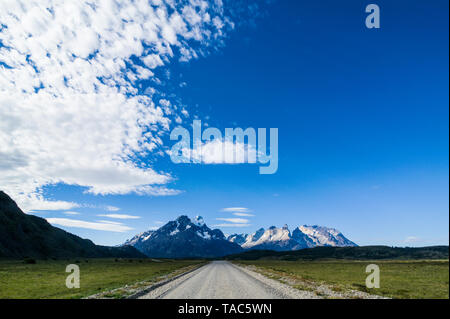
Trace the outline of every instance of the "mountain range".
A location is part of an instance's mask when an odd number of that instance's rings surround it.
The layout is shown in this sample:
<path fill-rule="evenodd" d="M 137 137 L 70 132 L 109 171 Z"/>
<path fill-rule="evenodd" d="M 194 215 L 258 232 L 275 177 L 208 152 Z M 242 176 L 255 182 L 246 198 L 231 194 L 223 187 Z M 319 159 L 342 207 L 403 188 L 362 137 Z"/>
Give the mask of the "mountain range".
<path fill-rule="evenodd" d="M 95 245 L 91 240 L 81 238 L 49 224 L 45 219 L 24 213 L 10 197 L 2 191 L 0 191 L 0 258 L 57 258 L 80 257 L 98 257 L 141 258 L 146 257 L 132 246 L 111 247 Z"/>
<path fill-rule="evenodd" d="M 241 252 L 242 248 L 238 244 L 228 241 L 222 231 L 218 229 L 211 230 L 199 216 L 192 220 L 186 216 L 180 216 L 175 221 L 171 221 L 154 231 L 148 231 L 140 234 L 125 242 L 124 246 L 129 245 L 133 246 L 149 257 L 166 258 L 188 258 L 197 257 L 212 258 Z"/>
<path fill-rule="evenodd" d="M 340 232 L 336 229 L 318 226 L 299 226 L 291 233 L 287 225 L 280 228 L 273 226 L 267 229 L 262 228 L 251 234 L 234 234 L 227 237 L 218 229 L 211 230 L 204 222 L 202 217 L 198 216 L 191 220 L 188 216 L 180 216 L 174 221 L 169 222 L 157 230 L 150 230 L 137 235 L 125 242 L 124 246 L 131 245 L 149 257 L 164 258 L 179 258 L 200 257 L 211 258 L 234 254 L 248 250 L 263 250 L 290 251 L 321 246 L 342 247 L 357 246 L 354 242 L 350 241 Z"/>
<path fill-rule="evenodd" d="M 318 226 L 309 226 L 305 225 L 297 227 L 291 232 L 286 224 L 281 229 L 274 226 L 267 229 L 261 228 L 252 234 L 233 234 L 228 237 L 228 241 L 235 242 L 245 249 L 269 250 L 282 251 L 296 250 L 321 246 L 342 247 L 353 246 L 357 246 L 355 243 L 349 240 L 340 232 L 333 228 Z"/>
<path fill-rule="evenodd" d="M 220 229 L 211 229 L 204 223 L 203 218 L 198 216 L 192 219 L 186 216 L 181 216 L 156 230 L 150 230 L 137 235 L 118 247 L 111 247 L 95 245 L 91 240 L 81 238 L 49 224 L 45 219 L 24 213 L 6 193 L 0 191 L 0 258 L 23 258 L 27 257 L 36 258 L 100 257 L 137 258 L 149 257 L 156 258 L 192 258 L 197 257 L 212 258 L 241 253 L 250 250 L 261 250 L 292 251 L 319 246 L 357 246 L 335 229 L 317 226 L 299 226 L 291 233 L 287 226 L 280 228 L 273 226 L 267 229 L 262 228 L 252 234 L 236 234 L 226 237 Z"/>

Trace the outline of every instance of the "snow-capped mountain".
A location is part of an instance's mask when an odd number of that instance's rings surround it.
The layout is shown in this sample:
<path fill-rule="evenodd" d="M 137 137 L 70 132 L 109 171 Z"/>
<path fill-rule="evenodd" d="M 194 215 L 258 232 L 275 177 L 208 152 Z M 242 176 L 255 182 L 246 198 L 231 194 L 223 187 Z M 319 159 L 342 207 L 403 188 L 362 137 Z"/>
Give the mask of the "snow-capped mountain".
<path fill-rule="evenodd" d="M 178 258 L 201 257 L 214 258 L 236 253 L 250 249 L 258 249 L 282 251 L 295 250 L 320 246 L 356 246 L 356 244 L 349 240 L 336 229 L 318 226 L 298 226 L 291 232 L 286 224 L 280 228 L 273 226 L 267 229 L 261 228 L 252 234 L 235 234 L 225 237 L 221 230 L 217 229 L 212 230 L 205 223 L 202 217 L 198 216 L 192 219 L 185 216 L 180 216 L 174 221 L 169 222 L 157 230 L 150 230 L 137 235 L 127 241 L 123 244 L 132 246 L 148 256 L 156 258 Z"/>
<path fill-rule="evenodd" d="M 246 234 L 233 234 L 235 235 L 231 235 L 226 239 L 229 241 L 237 244 L 241 246 L 243 244 L 246 242 L 248 235 Z"/>
<path fill-rule="evenodd" d="M 153 231 L 151 230 L 135 236 L 123 244 L 133 246 L 143 253 L 150 257 L 161 258 L 218 257 L 242 251 L 242 248 L 237 244 L 226 240 L 224 234 L 218 229 L 211 230 L 204 222 L 202 217 L 198 216 L 192 220 L 186 216 L 180 216 L 174 221 L 169 222 L 157 230 Z"/>
<path fill-rule="evenodd" d="M 142 247 L 147 240 L 150 239 L 150 238 L 155 231 L 153 230 L 148 230 L 150 231 L 143 232 L 134 236 L 134 237 L 126 241 L 123 245 L 125 246 L 130 245 L 128 246 L 132 246 L 139 250 L 141 249 L 138 247 Z"/>
<path fill-rule="evenodd" d="M 247 249 L 254 249 L 256 246 L 256 249 L 279 250 L 294 250 L 304 248 L 299 246 L 297 242 L 291 238 L 291 235 L 287 225 L 280 228 L 273 226 L 266 230 L 262 228 L 253 234 L 249 235 L 241 246 L 242 248 Z"/>
<path fill-rule="evenodd" d="M 335 229 L 319 226 L 306 226 L 306 225 L 295 228 L 293 232 L 290 232 L 287 225 L 280 228 L 273 226 L 266 230 L 261 228 L 252 234 L 233 234 L 228 237 L 228 241 L 241 245 L 242 248 L 247 249 L 262 249 L 282 251 L 316 247 L 317 246 L 356 246 L 356 244 L 346 238 L 342 233 Z"/>
<path fill-rule="evenodd" d="M 357 246 L 356 244 L 349 240 L 339 231 L 333 228 L 329 228 L 315 225 L 316 226 L 308 226 L 304 225 L 297 228 L 296 229 L 304 234 L 310 238 L 313 242 L 315 246 Z"/>

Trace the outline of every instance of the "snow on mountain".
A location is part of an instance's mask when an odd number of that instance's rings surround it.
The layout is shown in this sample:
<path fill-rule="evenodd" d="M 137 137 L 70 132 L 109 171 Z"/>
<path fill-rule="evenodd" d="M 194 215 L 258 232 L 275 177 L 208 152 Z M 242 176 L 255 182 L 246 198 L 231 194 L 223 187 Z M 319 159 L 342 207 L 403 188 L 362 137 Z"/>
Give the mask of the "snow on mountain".
<path fill-rule="evenodd" d="M 204 222 L 203 218 L 198 216 L 191 220 L 186 216 L 180 216 L 175 221 L 171 221 L 155 231 L 150 231 L 137 235 L 125 243 L 133 246 L 149 257 L 160 258 L 214 257 L 218 257 L 242 251 L 242 249 L 238 244 L 227 241 L 223 233 L 218 229 L 210 229 Z"/>
<path fill-rule="evenodd" d="M 201 216 L 197 216 L 193 219 L 192 223 L 197 226 L 202 227 L 205 223 L 202 217 Z"/>
<path fill-rule="evenodd" d="M 241 245 L 246 242 L 246 240 L 248 236 L 248 234 L 234 234 L 229 236 L 228 236 L 227 240 L 231 242 L 236 243 L 236 244 Z"/>
<path fill-rule="evenodd" d="M 199 236 L 207 240 L 211 240 L 211 235 L 206 232 L 206 233 L 198 231 L 197 234 Z"/>
<path fill-rule="evenodd" d="M 191 219 L 186 216 L 180 216 L 174 221 L 169 222 L 157 230 L 149 230 L 133 237 L 124 244 L 133 246 L 149 257 L 164 258 L 209 257 L 218 257 L 240 252 L 245 249 L 261 249 L 281 251 L 295 250 L 320 246 L 356 246 L 356 244 L 349 240 L 340 232 L 336 229 L 319 226 L 298 226 L 291 232 L 286 224 L 280 228 L 273 226 L 267 229 L 261 228 L 251 234 L 235 234 L 225 237 L 221 230 L 217 229 L 212 230 L 205 223 L 201 215 Z"/>
<path fill-rule="evenodd" d="M 177 229 L 173 230 L 171 233 L 170 231 L 170 236 L 172 236 L 178 233 L 179 231 L 179 229 Z"/>
<path fill-rule="evenodd" d="M 139 243 L 141 243 L 147 240 L 151 237 L 154 232 L 154 230 L 148 230 L 150 231 L 143 232 L 139 234 L 136 235 L 130 239 L 126 241 L 123 245 L 129 245 L 134 246 Z"/>
<path fill-rule="evenodd" d="M 315 225 L 316 226 L 308 226 L 304 225 L 297 228 L 310 238 L 315 244 L 315 246 L 356 246 L 356 244 L 346 238 L 342 233 L 337 230 L 333 228 L 329 228 Z"/>
<path fill-rule="evenodd" d="M 317 245 L 313 239 L 306 234 L 304 233 L 297 227 L 292 233 L 292 239 L 296 241 L 301 248 L 311 248 L 316 246 Z"/>
<path fill-rule="evenodd" d="M 261 245 L 264 245 L 268 243 L 276 243 L 280 246 L 288 245 L 291 238 L 289 229 L 286 224 L 283 228 L 277 228 L 273 226 L 261 233 L 261 229 L 254 234 L 257 236 L 251 236 L 245 243 L 240 246 L 246 248 L 250 248 Z"/>
<path fill-rule="evenodd" d="M 306 225 L 295 228 L 292 234 L 289 230 L 287 224 L 281 228 L 273 226 L 266 230 L 262 228 L 258 230 L 254 233 L 249 235 L 245 234 L 234 234 L 228 237 L 228 241 L 236 243 L 245 249 L 254 249 L 287 250 L 294 250 L 319 246 L 356 246 L 356 244 L 349 240 L 341 233 L 336 229 L 318 226 L 306 226 Z"/>
<path fill-rule="evenodd" d="M 265 232 L 264 228 L 261 228 L 254 233 L 247 236 L 246 235 L 245 244 L 250 245 L 251 245 L 251 243 L 257 242 L 261 237 L 264 233 Z"/>

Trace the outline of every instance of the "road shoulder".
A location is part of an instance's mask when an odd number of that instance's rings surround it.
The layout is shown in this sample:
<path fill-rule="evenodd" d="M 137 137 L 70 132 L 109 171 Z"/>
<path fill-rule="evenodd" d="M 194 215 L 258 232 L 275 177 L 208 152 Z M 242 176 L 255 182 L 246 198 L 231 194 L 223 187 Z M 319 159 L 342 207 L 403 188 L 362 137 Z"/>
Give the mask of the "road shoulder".
<path fill-rule="evenodd" d="M 178 280 L 204 267 L 208 263 L 199 263 L 178 269 L 168 274 L 160 276 L 153 280 L 149 281 L 143 281 L 121 287 L 86 297 L 85 299 L 135 299 L 140 298 L 148 294 L 152 291 L 173 281 Z"/>
<path fill-rule="evenodd" d="M 322 283 L 318 283 L 310 281 L 305 281 L 298 278 L 289 276 L 283 273 L 261 267 L 258 267 L 254 265 L 248 265 L 240 264 L 237 262 L 233 262 L 234 265 L 244 270 L 258 275 L 292 288 L 298 291 L 309 292 L 317 297 L 315 298 L 336 299 L 390 299 L 382 296 L 371 294 L 357 290 L 336 291 L 332 286 Z"/>
<path fill-rule="evenodd" d="M 270 278 L 262 273 L 248 266 L 235 263 L 229 263 L 234 267 L 245 273 L 251 277 L 269 287 L 274 290 L 284 299 L 322 299 L 322 297 L 310 291 L 296 289 L 289 285 L 283 282 Z"/>

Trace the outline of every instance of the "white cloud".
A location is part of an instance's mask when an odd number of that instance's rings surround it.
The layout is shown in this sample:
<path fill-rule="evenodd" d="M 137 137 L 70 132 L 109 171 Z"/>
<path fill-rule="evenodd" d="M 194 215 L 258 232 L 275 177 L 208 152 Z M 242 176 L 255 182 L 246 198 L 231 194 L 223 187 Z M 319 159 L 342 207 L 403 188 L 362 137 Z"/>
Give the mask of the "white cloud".
<path fill-rule="evenodd" d="M 224 221 L 232 223 L 243 224 L 245 224 L 249 222 L 249 220 L 248 219 L 240 218 L 216 218 L 216 220 Z"/>
<path fill-rule="evenodd" d="M 98 223 L 110 224 L 117 225 L 123 225 L 123 223 L 114 221 L 106 220 L 97 220 Z"/>
<path fill-rule="evenodd" d="M 253 214 L 245 213 L 233 212 L 235 213 L 231 213 L 236 216 L 247 217 L 252 217 L 256 215 Z"/>
<path fill-rule="evenodd" d="M 79 212 L 71 211 L 65 211 L 67 212 L 63 212 L 63 214 L 68 215 L 80 215 L 80 213 Z"/>
<path fill-rule="evenodd" d="M 112 218 L 117 219 L 138 219 L 142 218 L 140 216 L 136 216 L 124 214 L 100 214 L 96 216 Z"/>
<path fill-rule="evenodd" d="M 249 212 L 253 212 L 248 208 L 244 207 L 231 207 L 227 208 L 224 208 L 220 211 L 224 212 L 228 212 L 231 213 L 236 216 L 245 217 L 251 217 L 255 216 L 254 214 L 250 214 Z"/>
<path fill-rule="evenodd" d="M 193 149 L 183 149 L 182 152 L 183 156 L 190 156 L 191 161 L 192 159 L 204 164 L 233 164 L 252 163 L 256 163 L 257 151 L 254 147 L 248 144 L 218 139 L 215 139 L 211 141 L 202 143 L 197 147 Z"/>
<path fill-rule="evenodd" d="M 239 213 L 251 212 L 251 210 L 247 208 L 243 207 L 231 207 L 227 208 L 224 208 L 220 211 L 225 212 L 241 212 Z"/>
<path fill-rule="evenodd" d="M 187 110 L 183 108 L 181 111 L 181 112 L 185 117 L 189 117 L 189 114 Z"/>
<path fill-rule="evenodd" d="M 222 224 L 217 224 L 212 226 L 215 227 L 239 227 L 237 228 L 248 227 L 252 225 L 250 224 L 244 224 L 228 223 L 224 223 Z"/>
<path fill-rule="evenodd" d="M 106 206 L 106 210 L 109 211 L 119 211 L 120 209 L 120 208 L 113 206 Z"/>
<path fill-rule="evenodd" d="M 20 191 L 16 192 L 14 188 L 12 190 L 6 186 L 2 189 L 14 198 L 13 199 L 17 201 L 19 206 L 22 210 L 26 212 L 37 211 L 65 210 L 69 210 L 81 206 L 78 204 L 73 202 L 61 201 L 50 201 L 44 200 L 42 195 L 38 191 L 27 194 Z M 2 181 L 2 177 L 0 174 L 0 181 Z"/>
<path fill-rule="evenodd" d="M 166 196 L 180 193 L 165 186 L 172 181 L 172 176 L 163 172 L 158 172 L 140 162 L 139 158 L 150 155 L 162 146 L 161 133 L 168 132 L 170 125 L 180 114 L 188 116 L 187 109 L 177 110 L 165 102 L 164 110 L 155 104 L 151 98 L 140 93 L 138 82 L 149 78 L 156 80 L 153 69 L 167 65 L 173 58 L 185 61 L 199 56 L 222 41 L 227 28 L 233 26 L 223 14 L 222 1 L 148 1 L 144 0 L 88 1 L 74 0 L 58 1 L 46 0 L 32 1 L 2 0 L 0 4 L 0 101 L 0 186 L 12 196 L 24 210 L 68 210 L 77 207 L 77 203 L 49 200 L 43 196 L 42 187 L 60 183 L 86 187 L 86 192 L 94 194 L 126 194 L 132 192 L 143 195 Z"/>
<path fill-rule="evenodd" d="M 46 219 L 51 225 L 56 225 L 68 227 L 81 228 L 97 230 L 105 231 L 118 232 L 126 232 L 134 229 L 120 223 L 108 222 L 100 221 L 96 222 L 92 222 L 63 218 L 48 218 Z"/>
<path fill-rule="evenodd" d="M 249 220 L 245 218 L 215 218 L 218 220 L 228 222 L 226 223 L 225 223 L 214 225 L 214 227 L 246 227 L 250 226 Z M 255 215 L 248 213 L 252 211 L 248 208 L 244 207 L 227 207 L 229 208 L 224 208 L 220 210 L 223 212 L 232 213 L 233 215 L 241 217 L 251 217 Z"/>

